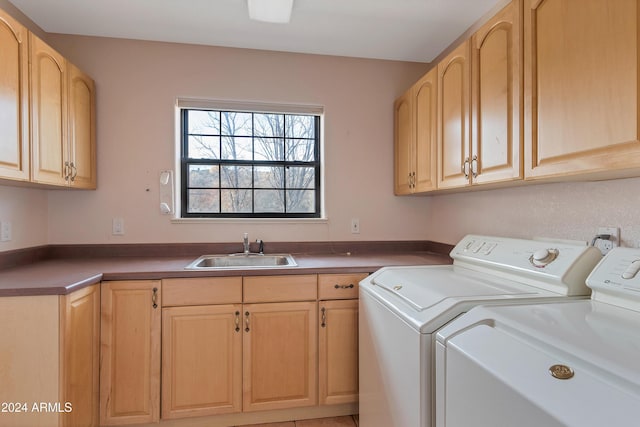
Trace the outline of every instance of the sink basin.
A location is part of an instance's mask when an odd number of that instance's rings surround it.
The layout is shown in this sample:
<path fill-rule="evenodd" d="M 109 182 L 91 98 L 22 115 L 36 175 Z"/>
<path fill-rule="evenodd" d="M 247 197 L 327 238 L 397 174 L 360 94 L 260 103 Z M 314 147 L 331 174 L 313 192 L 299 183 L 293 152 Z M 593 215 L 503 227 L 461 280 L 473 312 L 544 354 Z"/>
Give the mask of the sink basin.
<path fill-rule="evenodd" d="M 236 269 L 261 268 L 276 268 L 295 267 L 297 264 L 291 254 L 242 254 L 218 255 L 205 255 L 200 257 L 184 268 L 190 270 L 199 270 Z"/>

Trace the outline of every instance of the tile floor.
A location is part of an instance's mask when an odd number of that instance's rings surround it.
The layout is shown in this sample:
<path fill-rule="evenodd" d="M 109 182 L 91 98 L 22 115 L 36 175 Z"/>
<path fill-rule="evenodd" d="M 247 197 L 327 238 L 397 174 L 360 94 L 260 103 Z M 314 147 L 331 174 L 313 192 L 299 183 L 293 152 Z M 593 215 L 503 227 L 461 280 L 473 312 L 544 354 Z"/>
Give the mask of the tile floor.
<path fill-rule="evenodd" d="M 329 418 L 325 418 L 284 422 L 261 424 L 253 424 L 249 426 L 238 426 L 241 427 L 358 427 L 358 415 L 353 416 L 346 416 Z"/>

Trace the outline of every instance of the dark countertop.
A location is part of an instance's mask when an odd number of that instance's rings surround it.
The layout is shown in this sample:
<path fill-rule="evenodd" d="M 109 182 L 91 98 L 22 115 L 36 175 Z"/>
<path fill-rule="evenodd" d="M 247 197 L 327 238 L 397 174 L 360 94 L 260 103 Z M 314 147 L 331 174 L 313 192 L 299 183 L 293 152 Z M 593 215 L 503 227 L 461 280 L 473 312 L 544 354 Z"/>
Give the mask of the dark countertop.
<path fill-rule="evenodd" d="M 343 273 L 372 272 L 384 266 L 407 265 L 451 264 L 451 260 L 448 255 L 425 251 L 390 251 L 392 252 L 323 254 L 293 254 L 298 266 L 287 268 L 276 268 L 193 271 L 183 269 L 198 256 L 158 256 L 154 257 L 122 256 L 47 259 L 0 270 L 0 296 L 51 295 L 64 295 L 87 286 L 106 280 L 135 280 L 185 277 L 269 275 L 329 273 Z"/>

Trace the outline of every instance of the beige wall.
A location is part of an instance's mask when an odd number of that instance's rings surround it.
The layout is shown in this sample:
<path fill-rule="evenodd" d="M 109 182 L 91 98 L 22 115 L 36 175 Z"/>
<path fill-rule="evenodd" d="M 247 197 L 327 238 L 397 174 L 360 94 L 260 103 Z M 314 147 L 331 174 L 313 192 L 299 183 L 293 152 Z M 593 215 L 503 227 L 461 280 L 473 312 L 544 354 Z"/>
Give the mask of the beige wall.
<path fill-rule="evenodd" d="M 49 242 L 54 243 L 95 243 L 240 241 L 243 232 L 250 232 L 250 239 L 261 238 L 266 241 L 423 239 L 427 237 L 425 218 L 430 199 L 393 197 L 393 100 L 424 72 L 426 64 L 368 60 L 101 38 L 50 35 L 51 44 L 95 78 L 97 95 L 98 190 L 94 192 L 49 192 Z M 312 104 L 324 106 L 326 119 L 324 136 L 325 196 L 328 220 L 324 222 L 240 221 L 186 224 L 175 224 L 159 212 L 158 178 L 160 170 L 173 168 L 175 144 L 175 102 L 178 97 Z M 111 236 L 112 217 L 122 217 L 125 222 L 125 236 Z M 350 218 L 360 218 L 361 233 L 357 236 L 350 233 Z"/>
<path fill-rule="evenodd" d="M 482 233 L 492 235 L 520 237 L 547 237 L 590 241 L 596 233 L 599 226 L 619 226 L 622 246 L 640 246 L 640 178 L 618 180 L 595 182 L 579 182 L 533 185 L 524 187 L 444 195 L 432 198 L 427 221 L 430 225 L 427 233 L 430 239 L 454 244 L 466 233 Z"/>
<path fill-rule="evenodd" d="M 4 251 L 48 244 L 48 206 L 47 191 L 43 190 L 0 185 L 0 221 L 10 221 L 12 230 L 12 241 L 0 242 L 0 252 Z"/>

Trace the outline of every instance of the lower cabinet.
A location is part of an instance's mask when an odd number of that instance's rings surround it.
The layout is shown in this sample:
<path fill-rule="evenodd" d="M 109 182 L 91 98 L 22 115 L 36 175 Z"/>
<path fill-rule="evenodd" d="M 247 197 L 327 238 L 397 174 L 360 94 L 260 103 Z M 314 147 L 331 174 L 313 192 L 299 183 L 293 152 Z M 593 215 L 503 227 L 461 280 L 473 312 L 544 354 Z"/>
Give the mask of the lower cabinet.
<path fill-rule="evenodd" d="M 242 332 L 240 328 L 241 304 L 180 307 L 163 308 L 162 320 L 162 418 L 166 419 L 240 412 L 242 407 Z"/>
<path fill-rule="evenodd" d="M 348 403 L 354 403 L 358 401 L 358 285 L 368 274 L 321 274 L 318 278 L 319 318 L 319 405 L 330 405 Z"/>
<path fill-rule="evenodd" d="M 99 374 L 100 352 L 100 285 L 94 285 L 61 297 L 60 306 L 60 329 L 62 341 L 61 362 L 61 388 L 64 401 L 72 404 L 73 410 L 65 412 L 62 418 L 62 426 L 69 427 L 94 426 L 99 425 Z"/>
<path fill-rule="evenodd" d="M 261 422 L 260 410 L 271 415 L 276 411 L 314 410 L 319 414 L 333 415 L 337 408 L 343 411 L 354 410 L 358 392 L 357 353 L 358 283 L 365 275 L 312 274 L 271 276 L 186 278 L 157 281 L 102 282 L 102 321 L 101 332 L 102 364 L 100 368 L 100 425 L 149 423 L 172 419 L 208 416 L 231 416 L 245 424 Z"/>
<path fill-rule="evenodd" d="M 100 378 L 100 425 L 112 425 L 157 422 L 160 416 L 160 356 L 161 304 L 160 281 L 150 280 L 103 282 L 101 292 L 101 355 Z"/>
<path fill-rule="evenodd" d="M 172 279 L 162 280 L 163 304 L 162 319 L 162 419 L 168 419 L 234 413 L 242 411 L 242 277 L 237 277 Z"/>
<path fill-rule="evenodd" d="M 245 324 L 243 346 L 244 388 L 243 411 L 267 410 L 317 405 L 316 381 L 317 371 L 316 353 L 317 349 L 316 302 L 312 301 L 298 302 L 251 304 L 244 304 Z"/>
<path fill-rule="evenodd" d="M 100 290 L 99 285 L 93 285 L 67 295 L 0 297 L 0 340 L 3 345 L 0 355 L 0 427 L 47 427 L 66 426 L 81 427 L 98 425 L 98 389 Z"/>
<path fill-rule="evenodd" d="M 358 299 L 349 300 L 320 301 L 319 305 L 320 317 L 319 340 L 319 404 L 324 405 L 358 402 Z"/>

